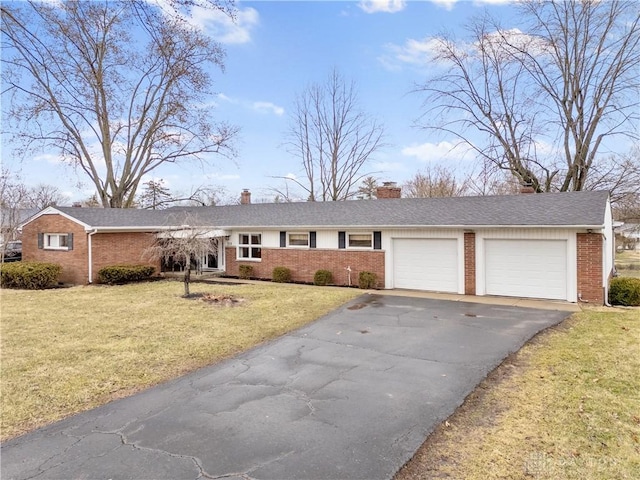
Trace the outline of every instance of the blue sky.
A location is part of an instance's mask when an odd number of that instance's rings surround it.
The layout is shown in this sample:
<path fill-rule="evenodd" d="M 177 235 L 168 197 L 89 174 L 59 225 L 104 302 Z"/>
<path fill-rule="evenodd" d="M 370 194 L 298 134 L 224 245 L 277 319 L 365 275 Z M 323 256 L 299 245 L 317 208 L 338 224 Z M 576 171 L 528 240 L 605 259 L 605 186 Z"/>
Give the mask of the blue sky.
<path fill-rule="evenodd" d="M 215 118 L 237 125 L 242 129 L 237 144 L 238 156 L 236 164 L 219 157 L 208 167 L 180 165 L 163 167 L 155 171 L 153 178 L 162 178 L 173 192 L 187 192 L 199 186 L 223 187 L 229 196 L 237 198 L 242 188 L 249 188 L 257 198 L 274 198 L 269 187 L 282 187 L 284 181 L 270 177 L 302 174 L 297 159 L 289 154 L 283 145 L 295 96 L 313 82 L 322 82 L 334 67 L 347 78 L 356 82 L 362 110 L 382 121 L 385 125 L 387 146 L 372 159 L 369 169 L 379 180 L 404 182 L 429 162 L 440 161 L 466 162 L 464 156 L 447 154 L 450 146 L 446 138 L 435 138 L 427 132 L 414 127 L 415 120 L 420 116 L 423 97 L 411 92 L 415 85 L 425 79 L 429 71 L 426 38 L 444 30 L 455 32 L 471 17 L 486 8 L 499 17 L 506 18 L 513 13 L 512 7 L 499 0 L 467 2 L 451 0 L 421 1 L 382 0 L 373 2 L 301 1 L 241 1 L 237 3 L 238 15 L 235 25 L 220 16 L 195 14 L 193 20 L 224 45 L 227 53 L 225 73 L 214 72 Z M 21 162 L 11 157 L 9 145 L 4 145 L 2 156 L 5 166 L 20 173 L 26 184 L 48 183 L 57 185 L 72 201 L 85 199 L 92 194 L 91 183 L 70 168 L 58 163 L 54 155 L 42 154 Z"/>

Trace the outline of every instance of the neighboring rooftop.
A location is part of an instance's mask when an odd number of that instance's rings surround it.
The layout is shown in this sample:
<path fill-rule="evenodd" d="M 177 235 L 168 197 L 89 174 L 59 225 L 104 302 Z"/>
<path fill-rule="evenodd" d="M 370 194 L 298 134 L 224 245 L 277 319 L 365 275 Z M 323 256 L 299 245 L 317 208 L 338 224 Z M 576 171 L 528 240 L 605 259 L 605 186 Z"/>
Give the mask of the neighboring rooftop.
<path fill-rule="evenodd" d="M 360 200 L 337 202 L 315 202 L 252 204 L 210 207 L 176 207 L 165 210 L 112 209 L 94 208 L 54 207 L 59 211 L 93 228 L 145 228 L 177 226 L 188 223 L 221 228 L 246 227 L 276 227 L 280 228 L 323 227 L 397 227 L 430 226 L 435 227 L 530 226 L 568 226 L 595 227 L 604 225 L 608 191 L 586 191 L 582 192 L 439 198 Z"/>

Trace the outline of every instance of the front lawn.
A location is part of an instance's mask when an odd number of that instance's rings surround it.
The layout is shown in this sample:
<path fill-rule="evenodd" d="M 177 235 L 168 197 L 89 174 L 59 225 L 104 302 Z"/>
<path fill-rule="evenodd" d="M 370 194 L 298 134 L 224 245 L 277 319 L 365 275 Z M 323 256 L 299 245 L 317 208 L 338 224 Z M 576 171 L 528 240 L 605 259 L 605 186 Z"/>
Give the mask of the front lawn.
<path fill-rule="evenodd" d="M 619 276 L 632 277 L 640 278 L 640 250 L 624 250 L 616 253 L 615 260 L 616 269 Z"/>
<path fill-rule="evenodd" d="M 460 409 L 429 438 L 416 455 L 396 476 L 394 480 L 441 479 L 528 479 L 541 480 L 570 479 L 589 480 L 640 479 L 640 308 L 605 308 L 587 309 L 561 324 L 537 337 L 495 371 L 468 398 Z"/>
<path fill-rule="evenodd" d="M 86 410 L 220 360 L 310 322 L 361 293 L 354 289 L 277 284 L 243 285 L 217 285 L 192 283 L 192 293 L 204 292 L 247 300 L 237 306 L 219 306 L 196 299 L 182 299 L 182 284 L 173 280 L 122 286 L 92 286 L 40 291 L 0 290 L 0 298 L 2 306 L 0 327 L 1 347 L 1 435 L 3 440 L 78 412 Z"/>

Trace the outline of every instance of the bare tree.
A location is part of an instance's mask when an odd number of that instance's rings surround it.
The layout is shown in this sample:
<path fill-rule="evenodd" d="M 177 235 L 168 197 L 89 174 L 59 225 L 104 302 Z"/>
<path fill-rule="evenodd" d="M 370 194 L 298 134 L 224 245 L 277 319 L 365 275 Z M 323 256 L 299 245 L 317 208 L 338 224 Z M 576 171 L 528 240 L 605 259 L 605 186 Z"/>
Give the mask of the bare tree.
<path fill-rule="evenodd" d="M 18 238 L 18 230 L 22 219 L 21 212 L 28 197 L 28 190 L 16 175 L 3 167 L 0 177 L 0 243 L 2 243 L 2 258 L 4 258 L 4 250 L 7 242 Z"/>
<path fill-rule="evenodd" d="M 184 264 L 184 273 L 183 277 L 184 289 L 184 296 L 188 297 L 190 293 L 190 283 L 193 264 L 198 264 L 205 255 L 217 253 L 217 239 L 211 237 L 211 233 L 212 228 L 205 228 L 193 226 L 198 224 L 193 218 L 186 220 L 186 224 L 171 230 L 164 231 L 159 234 L 153 245 L 146 250 L 146 255 L 152 258 L 162 259 L 166 262 L 172 261 Z"/>
<path fill-rule="evenodd" d="M 522 0 L 519 4 L 524 29 L 505 29 L 485 15 L 469 27 L 470 38 L 463 43 L 448 35 L 437 36 L 438 51 L 434 60 L 446 70 L 431 78 L 418 89 L 428 94 L 426 101 L 425 126 L 457 137 L 475 149 L 480 157 L 513 174 L 520 182 L 532 185 L 537 192 L 556 190 L 565 191 L 582 190 L 589 187 L 589 174 L 603 158 L 597 154 L 607 136 L 638 136 L 638 66 L 640 62 L 640 11 L 634 1 L 563 0 L 555 1 Z"/>
<path fill-rule="evenodd" d="M 429 166 L 422 172 L 418 172 L 403 185 L 403 195 L 407 198 L 423 198 L 465 196 L 467 189 L 466 182 L 459 182 L 452 170 L 442 166 Z"/>
<path fill-rule="evenodd" d="M 586 183 L 586 188 L 592 190 L 607 190 L 611 192 L 611 200 L 613 205 L 629 203 L 629 199 L 640 198 L 640 145 L 636 144 L 627 152 L 620 154 L 612 154 L 592 166 L 591 171 Z"/>
<path fill-rule="evenodd" d="M 519 180 L 507 170 L 500 169 L 492 162 L 485 160 L 479 165 L 479 169 L 470 172 L 465 181 L 469 195 L 503 195 L 520 193 L 523 187 Z"/>
<path fill-rule="evenodd" d="M 19 175 L 3 167 L 0 177 L 0 223 L 1 227 L 0 242 L 6 244 L 6 241 L 19 239 L 19 226 L 36 212 L 50 206 L 60 204 L 65 198 L 56 186 L 45 184 L 39 184 L 34 187 L 28 187 L 22 180 Z"/>
<path fill-rule="evenodd" d="M 55 206 L 64 202 L 66 198 L 57 186 L 41 183 L 29 189 L 25 207 L 41 210 L 50 206 Z"/>
<path fill-rule="evenodd" d="M 371 158 L 383 145 L 384 127 L 377 121 L 361 111 L 359 107 L 355 83 L 347 81 L 338 71 L 333 70 L 324 84 L 314 84 L 308 87 L 296 100 L 288 137 L 288 146 L 291 153 L 299 158 L 304 171 L 304 179 L 300 180 L 288 177 L 278 177 L 295 183 L 306 192 L 309 201 L 337 201 L 352 198 L 356 193 L 356 187 L 369 173 L 365 171 L 366 165 Z"/>
<path fill-rule="evenodd" d="M 182 12 L 195 4 L 231 13 L 231 3 L 224 0 L 167 0 L 164 9 L 146 0 L 113 0 L 9 3 L 1 5 L 2 21 L 3 74 L 6 88 L 3 92 L 15 135 L 23 153 L 40 147 L 51 148 L 89 177 L 95 186 L 99 200 L 104 207 L 131 207 L 142 178 L 163 164 L 184 161 L 209 161 L 214 154 L 234 155 L 231 143 L 238 129 L 223 123 L 213 123 L 210 108 L 205 106 L 211 80 L 208 68 L 212 65 L 223 67 L 224 52 L 218 44 L 188 23 Z"/>

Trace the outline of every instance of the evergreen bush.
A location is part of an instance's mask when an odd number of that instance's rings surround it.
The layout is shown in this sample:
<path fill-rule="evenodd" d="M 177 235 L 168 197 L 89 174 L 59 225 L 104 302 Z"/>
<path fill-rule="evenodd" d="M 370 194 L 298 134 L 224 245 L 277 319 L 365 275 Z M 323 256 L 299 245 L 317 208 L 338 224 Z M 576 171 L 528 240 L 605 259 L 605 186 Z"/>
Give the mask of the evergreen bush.
<path fill-rule="evenodd" d="M 100 283 L 112 285 L 117 284 L 122 284 L 145 280 L 149 279 L 155 273 L 155 267 L 148 265 L 114 265 L 101 268 L 98 272 L 98 278 Z"/>
<path fill-rule="evenodd" d="M 272 274 L 272 281 L 279 283 L 287 283 L 291 282 L 292 277 L 290 268 L 285 267 L 274 267 Z"/>
<path fill-rule="evenodd" d="M 31 290 L 43 289 L 52 287 L 56 285 L 59 276 L 62 271 L 62 267 L 58 264 L 38 262 L 13 262 L 3 264 L 0 271 L 0 285 L 4 288 L 26 289 Z"/>

